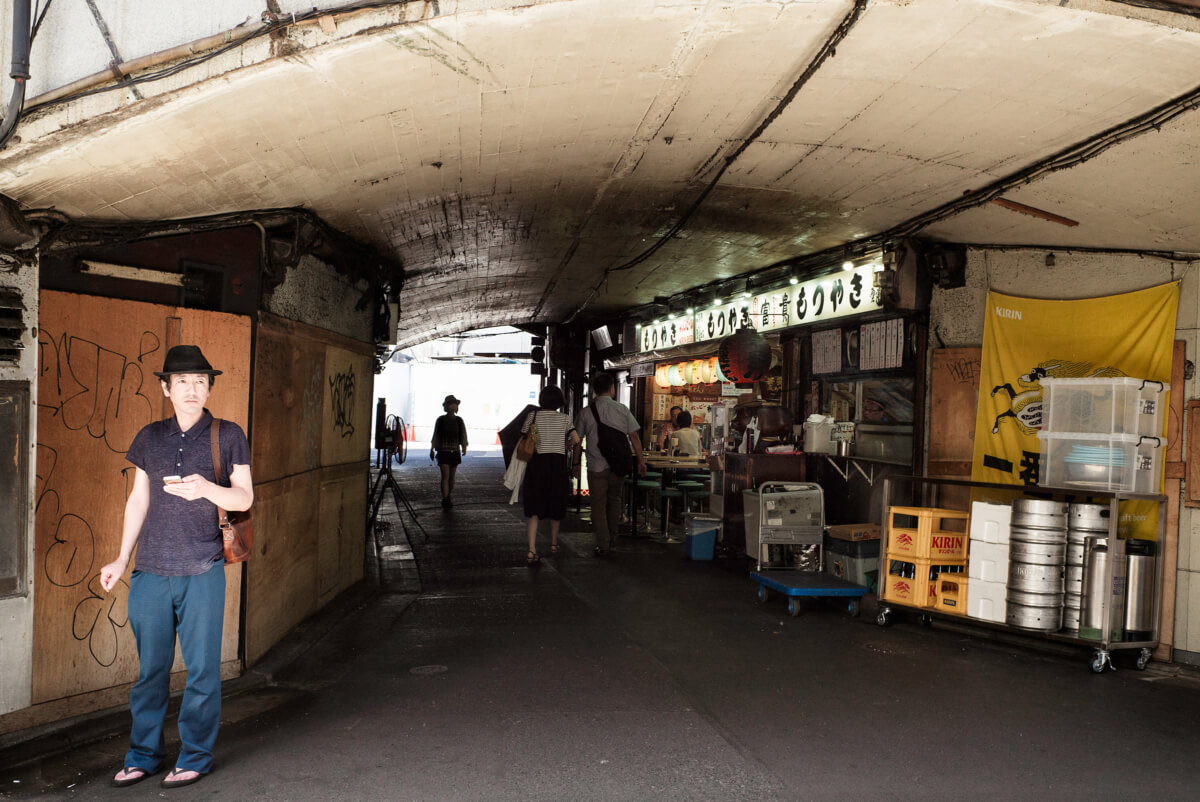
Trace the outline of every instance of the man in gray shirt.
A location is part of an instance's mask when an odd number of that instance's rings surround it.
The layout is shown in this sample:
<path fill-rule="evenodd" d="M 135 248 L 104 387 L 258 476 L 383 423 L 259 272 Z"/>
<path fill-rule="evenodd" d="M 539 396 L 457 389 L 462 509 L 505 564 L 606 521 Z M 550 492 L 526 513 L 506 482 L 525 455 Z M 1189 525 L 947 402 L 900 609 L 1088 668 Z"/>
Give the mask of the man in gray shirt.
<path fill-rule="evenodd" d="M 584 440 L 588 463 L 588 481 L 594 533 L 596 541 L 594 552 L 597 557 L 605 557 L 615 541 L 620 520 L 621 491 L 623 478 L 612 470 L 600 452 L 598 427 L 595 415 L 589 407 L 581 412 L 576 428 Z M 615 400 L 615 381 L 609 373 L 599 373 L 592 381 L 592 404 L 604 424 L 627 434 L 633 453 L 637 458 L 637 475 L 642 476 L 647 470 L 638 433 L 640 426 L 629 409 Z M 574 464 L 574 472 L 578 477 L 580 465 Z"/>

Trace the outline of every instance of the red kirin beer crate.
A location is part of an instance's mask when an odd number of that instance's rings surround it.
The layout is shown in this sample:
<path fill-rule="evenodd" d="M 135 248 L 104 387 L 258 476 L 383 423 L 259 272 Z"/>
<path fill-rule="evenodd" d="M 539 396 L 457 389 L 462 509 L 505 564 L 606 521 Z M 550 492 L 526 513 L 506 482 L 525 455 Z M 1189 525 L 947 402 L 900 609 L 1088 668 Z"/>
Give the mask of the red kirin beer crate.
<path fill-rule="evenodd" d="M 888 508 L 887 524 L 888 528 L 887 551 L 889 555 L 912 559 L 950 561 L 964 560 L 967 556 L 967 531 L 968 513 L 949 509 L 914 507 L 892 506 Z"/>
<path fill-rule="evenodd" d="M 953 575 L 960 575 L 966 579 L 966 561 L 935 561 L 915 559 L 888 553 L 880 583 L 883 600 L 915 607 L 936 608 L 938 578 L 946 579 Z"/>

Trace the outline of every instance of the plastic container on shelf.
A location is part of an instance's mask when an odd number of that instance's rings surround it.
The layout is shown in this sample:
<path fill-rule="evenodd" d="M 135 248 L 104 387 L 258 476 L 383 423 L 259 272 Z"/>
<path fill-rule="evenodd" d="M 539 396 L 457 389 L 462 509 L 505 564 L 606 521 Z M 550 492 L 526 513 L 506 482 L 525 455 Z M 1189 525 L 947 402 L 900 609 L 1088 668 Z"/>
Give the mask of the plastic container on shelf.
<path fill-rule="evenodd" d="M 1044 377 L 1040 381 L 1042 392 L 1042 431 L 1060 433 L 1070 432 L 1112 435 L 1118 434 L 1162 436 L 1169 384 L 1129 377 L 1073 378 Z"/>
<path fill-rule="evenodd" d="M 1040 446 L 1039 486 L 1060 488 L 1078 488 L 1098 491 L 1158 494 L 1161 489 L 1162 470 L 1161 466 L 1163 438 L 1130 434 L 1099 435 L 1086 433 L 1040 431 L 1038 435 Z"/>
<path fill-rule="evenodd" d="M 835 454 L 837 450 L 837 445 L 834 439 L 835 427 L 835 421 L 832 417 L 817 415 L 812 415 L 804 424 L 804 451 L 808 453 L 816 453 Z"/>

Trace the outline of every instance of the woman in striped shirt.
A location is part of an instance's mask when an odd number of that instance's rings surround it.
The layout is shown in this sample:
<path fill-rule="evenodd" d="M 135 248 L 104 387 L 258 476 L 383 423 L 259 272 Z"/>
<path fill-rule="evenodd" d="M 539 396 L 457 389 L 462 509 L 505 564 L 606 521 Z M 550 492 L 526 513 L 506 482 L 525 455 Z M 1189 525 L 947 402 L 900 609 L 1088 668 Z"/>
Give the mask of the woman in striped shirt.
<path fill-rule="evenodd" d="M 569 416 L 559 411 L 565 404 L 564 394 L 557 386 L 549 385 L 542 390 L 538 398 L 539 409 L 529 414 L 522 427 L 522 435 L 535 426 L 537 438 L 536 453 L 527 466 L 523 485 L 524 513 L 528 518 L 527 531 L 528 543 L 527 564 L 534 565 L 540 561 L 536 542 L 539 519 L 550 520 L 551 554 L 557 554 L 560 523 L 565 514 L 570 493 L 571 472 L 575 451 L 580 448 L 581 441 Z"/>

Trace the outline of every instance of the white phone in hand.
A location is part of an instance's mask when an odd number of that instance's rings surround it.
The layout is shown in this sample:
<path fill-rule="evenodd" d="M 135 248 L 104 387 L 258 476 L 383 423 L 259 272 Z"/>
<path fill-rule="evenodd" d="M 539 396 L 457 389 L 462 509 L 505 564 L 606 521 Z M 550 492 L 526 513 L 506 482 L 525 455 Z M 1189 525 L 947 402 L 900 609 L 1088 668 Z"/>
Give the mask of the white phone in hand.
<path fill-rule="evenodd" d="M 177 483 L 182 481 L 182 477 L 177 475 L 173 475 L 171 476 L 165 476 L 163 479 L 164 484 L 170 484 Z"/>

